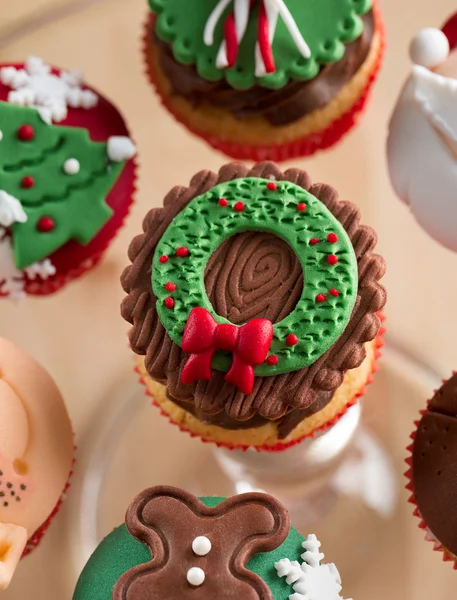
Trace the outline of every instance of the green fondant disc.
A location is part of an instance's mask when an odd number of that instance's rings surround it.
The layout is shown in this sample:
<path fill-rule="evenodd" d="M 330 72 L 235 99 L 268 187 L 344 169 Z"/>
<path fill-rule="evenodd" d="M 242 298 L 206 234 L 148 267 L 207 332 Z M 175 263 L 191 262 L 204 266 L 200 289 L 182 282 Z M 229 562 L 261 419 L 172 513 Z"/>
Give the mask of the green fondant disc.
<path fill-rule="evenodd" d="M 148 548 L 130 535 L 125 524 L 116 529 L 103 540 L 89 560 L 79 579 L 74 593 L 73 600 L 111 600 L 114 586 L 121 576 L 136 565 L 143 564 L 151 560 L 151 556 Z M 284 558 L 301 561 L 300 556 L 303 552 L 302 543 L 306 540 L 295 528 L 291 527 L 289 535 L 285 542 L 275 550 L 271 552 L 258 554 L 252 558 L 246 567 L 260 576 L 268 585 L 273 595 L 274 600 L 288 600 L 291 590 L 290 586 L 286 584 L 285 579 L 278 576 L 273 564 Z M 226 499 L 221 497 L 199 498 L 206 506 L 214 507 Z"/>
<path fill-rule="evenodd" d="M 223 70 L 216 66 L 216 59 L 223 37 L 224 22 L 233 8 L 233 2 L 226 8 L 216 27 L 213 45 L 207 46 L 204 42 L 204 31 L 206 22 L 217 4 L 217 0 L 149 0 L 152 11 L 157 15 L 156 31 L 160 38 L 172 44 L 174 57 L 179 63 L 195 65 L 200 76 L 209 81 L 219 81 L 225 77 L 230 86 L 236 89 L 248 89 L 257 83 L 268 88 L 279 89 L 292 80 L 305 81 L 313 78 L 319 73 L 321 66 L 341 60 L 345 51 L 345 44 L 357 39 L 363 33 L 363 23 L 360 17 L 371 9 L 373 0 L 287 0 L 286 4 L 311 52 L 311 58 L 304 58 L 298 49 L 283 19 L 279 17 L 272 46 L 276 68 L 276 72 L 260 77 L 255 76 L 255 46 L 257 38 L 258 2 L 252 11 L 246 33 L 241 42 L 235 67 Z"/>
<path fill-rule="evenodd" d="M 341 335 L 349 322 L 357 295 L 358 285 L 358 266 L 352 243 L 340 222 L 316 197 L 291 182 L 278 181 L 276 190 L 268 189 L 269 181 L 261 178 L 243 178 L 221 184 L 191 201 L 175 218 L 165 232 L 155 250 L 152 272 L 152 287 L 157 300 L 157 312 L 162 323 L 173 341 L 181 346 L 184 329 L 191 310 L 197 306 L 207 309 L 219 324 L 230 322 L 215 313 L 205 290 L 204 273 L 209 259 L 216 249 L 228 238 L 243 231 L 255 231 L 272 233 L 287 242 L 298 257 L 304 273 L 304 285 L 301 297 L 294 310 L 274 327 L 274 335 L 269 354 L 278 357 L 277 365 L 265 363 L 255 368 L 255 376 L 269 376 L 299 370 L 312 364 L 330 348 Z M 213 359 L 213 368 L 228 372 L 231 362 L 231 355 L 219 351 Z M 170 281 L 177 286 L 173 294 L 174 308 L 167 307 L 166 299 L 170 294 L 166 286 Z M 286 344 L 288 334 L 296 335 L 299 342 L 292 346 Z M 182 258 L 176 254 L 177 248 L 186 248 L 190 253 Z M 328 255 L 335 255 L 339 261 L 333 265 L 328 262 Z M 330 234 L 336 234 L 337 240 L 334 244 L 327 239 Z M 245 207 L 238 212 L 234 206 L 241 202 Z M 222 197 L 227 201 L 226 207 L 218 204 Z M 305 210 L 298 210 L 299 205 L 307 205 Z M 338 295 L 332 295 L 331 291 L 338 290 Z"/>

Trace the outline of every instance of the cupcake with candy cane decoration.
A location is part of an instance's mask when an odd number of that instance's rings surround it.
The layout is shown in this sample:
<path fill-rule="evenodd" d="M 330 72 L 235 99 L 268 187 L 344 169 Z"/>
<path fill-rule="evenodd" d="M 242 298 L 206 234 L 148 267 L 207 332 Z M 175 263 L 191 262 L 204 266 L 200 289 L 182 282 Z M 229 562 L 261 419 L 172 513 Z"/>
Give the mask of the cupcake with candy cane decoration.
<path fill-rule="evenodd" d="M 122 116 L 108 100 L 84 84 L 81 73 L 52 68 L 37 58 L 31 58 L 24 64 L 0 65 L 0 296 L 16 299 L 28 294 L 41 295 L 52 293 L 96 265 L 123 222 L 132 203 L 135 184 L 135 150 Z"/>
<path fill-rule="evenodd" d="M 249 169 L 236 162 L 223 167 L 218 174 L 206 171 L 196 174 L 188 187 L 174 187 L 166 197 L 162 208 L 152 209 L 144 219 L 143 234 L 136 237 L 129 248 L 130 265 L 121 278 L 127 295 L 122 306 L 122 316 L 133 326 L 130 335 L 131 347 L 138 356 L 137 369 L 149 394 L 167 417 L 187 432 L 226 447 L 253 447 L 264 450 L 282 450 L 334 424 L 361 395 L 374 370 L 382 330 L 380 314 L 387 296 L 379 281 L 385 270 L 383 258 L 374 253 L 376 232 L 360 224 L 360 214 L 352 203 L 339 201 L 337 191 L 324 184 L 313 184 L 306 173 L 295 168 L 282 173 L 274 163 L 260 163 Z"/>
<path fill-rule="evenodd" d="M 383 46 L 383 33 L 379 13 L 374 0 L 171 0 L 148 0 L 153 14 L 148 21 L 144 51 L 149 76 L 165 105 L 173 115 L 193 132 L 224 153 L 235 158 L 258 160 L 270 159 L 278 161 L 308 155 L 333 145 L 355 124 L 364 107 L 381 62 Z"/>
<path fill-rule="evenodd" d="M 410 54 L 413 65 L 412 72 L 401 93 L 391 118 L 387 148 L 388 163 L 392 185 L 399 198 L 407 205 L 422 228 L 443 246 L 457 252 L 457 201 L 455 191 L 457 187 L 457 13 L 446 22 L 442 29 L 428 28 L 421 30 L 411 43 Z"/>

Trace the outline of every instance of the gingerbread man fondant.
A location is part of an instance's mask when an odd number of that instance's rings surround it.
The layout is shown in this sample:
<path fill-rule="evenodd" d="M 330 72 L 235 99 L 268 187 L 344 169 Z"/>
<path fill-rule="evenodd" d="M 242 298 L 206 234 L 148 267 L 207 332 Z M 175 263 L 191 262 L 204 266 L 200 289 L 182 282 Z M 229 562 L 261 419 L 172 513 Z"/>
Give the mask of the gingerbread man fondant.
<path fill-rule="evenodd" d="M 196 600 L 214 599 L 223 600 L 238 598 L 245 600 L 272 600 L 273 596 L 267 584 L 257 575 L 245 567 L 254 554 L 271 551 L 279 547 L 288 536 L 290 525 L 287 510 L 272 497 L 262 493 L 252 493 L 235 496 L 213 507 L 208 507 L 190 493 L 172 487 L 160 486 L 146 490 L 137 496 L 127 511 L 126 524 L 131 534 L 150 548 L 153 560 L 128 570 L 118 581 L 113 592 L 113 600 L 163 600 L 165 588 L 167 600 L 182 600 L 189 598 Z"/>

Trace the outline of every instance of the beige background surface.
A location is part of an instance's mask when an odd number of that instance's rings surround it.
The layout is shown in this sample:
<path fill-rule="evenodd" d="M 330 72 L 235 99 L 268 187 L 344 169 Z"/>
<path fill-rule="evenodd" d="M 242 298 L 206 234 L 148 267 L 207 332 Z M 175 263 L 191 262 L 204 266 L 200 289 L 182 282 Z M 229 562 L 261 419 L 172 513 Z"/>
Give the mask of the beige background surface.
<path fill-rule="evenodd" d="M 57 65 L 84 69 L 86 80 L 116 102 L 127 120 L 138 145 L 141 167 L 137 202 L 127 223 L 100 267 L 53 298 L 29 299 L 17 307 L 3 300 L 0 310 L 0 332 L 36 357 L 51 371 L 66 397 L 78 437 L 81 441 L 97 414 L 99 399 L 104 397 L 130 359 L 125 336 L 127 326 L 118 315 L 122 293 L 118 279 L 126 260 L 126 247 L 131 237 L 140 231 L 142 217 L 149 208 L 159 204 L 165 192 L 173 185 L 187 182 L 193 173 L 202 168 L 217 169 L 226 160 L 182 129 L 161 108 L 144 78 L 139 53 L 141 27 L 146 13 L 146 0 L 109 0 L 90 3 L 80 12 L 73 11 L 75 2 L 36 0 L 0 0 L 0 62 L 18 61 L 33 53 Z M 388 331 L 445 375 L 456 365 L 456 256 L 438 246 L 421 231 L 405 207 L 393 196 L 385 169 L 384 146 L 388 116 L 408 69 L 407 48 L 409 39 L 421 26 L 439 25 L 456 6 L 451 0 L 427 2 L 420 0 L 380 0 L 388 31 L 388 51 L 382 74 L 367 113 L 360 126 L 335 149 L 310 160 L 294 163 L 308 169 L 315 180 L 324 180 L 338 188 L 342 196 L 356 202 L 362 209 L 364 221 L 376 227 L 379 234 L 379 246 L 389 265 L 385 283 L 389 290 Z M 430 598 L 446 600 L 456 596 L 457 575 L 421 542 L 421 534 L 411 525 L 407 533 L 400 527 L 391 541 L 391 551 L 397 555 L 395 575 L 398 593 L 387 597 L 411 600 Z M 61 514 L 43 548 L 21 565 L 18 580 L 4 598 L 56 599 L 69 597 L 69 587 L 53 596 L 60 580 L 75 578 L 65 559 L 70 554 L 71 516 L 68 508 Z M 349 590 L 355 600 L 385 598 L 384 582 L 393 590 L 388 564 L 373 570 L 373 587 Z M 405 421 L 394 431 L 405 438 L 397 447 L 403 449 L 415 407 L 409 397 L 404 397 L 405 407 L 393 407 Z M 58 22 L 46 24 L 43 10 L 62 5 L 70 10 Z M 32 27 L 29 18 L 39 16 L 42 27 Z M 413 546 L 403 544 L 405 534 L 415 541 Z M 165 436 L 169 429 L 162 427 L 157 434 Z"/>

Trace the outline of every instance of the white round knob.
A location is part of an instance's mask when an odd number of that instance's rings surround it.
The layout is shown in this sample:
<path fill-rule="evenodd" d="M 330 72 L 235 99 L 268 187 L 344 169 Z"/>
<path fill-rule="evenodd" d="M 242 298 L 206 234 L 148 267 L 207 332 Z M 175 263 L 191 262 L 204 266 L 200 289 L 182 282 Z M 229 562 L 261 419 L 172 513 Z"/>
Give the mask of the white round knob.
<path fill-rule="evenodd" d="M 197 587 L 202 585 L 205 580 L 205 575 L 204 571 L 200 568 L 196 567 L 189 568 L 187 575 L 187 580 L 190 585 Z"/>
<path fill-rule="evenodd" d="M 206 556 L 211 550 L 211 541 L 207 537 L 203 536 L 198 536 L 200 537 L 195 538 L 192 544 L 192 549 L 195 554 L 199 556 Z"/>
<path fill-rule="evenodd" d="M 65 161 L 64 166 L 64 171 L 66 174 L 73 175 L 78 173 L 80 169 L 80 164 L 78 160 L 74 158 L 70 158 Z"/>
<path fill-rule="evenodd" d="M 423 66 L 427 68 L 432 68 L 445 61 L 449 54 L 450 49 L 448 39 L 441 30 L 433 28 L 425 28 L 420 31 L 413 39 L 410 45 L 410 57 L 414 64 Z"/>

